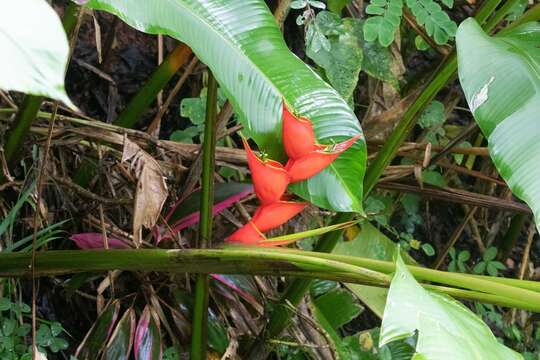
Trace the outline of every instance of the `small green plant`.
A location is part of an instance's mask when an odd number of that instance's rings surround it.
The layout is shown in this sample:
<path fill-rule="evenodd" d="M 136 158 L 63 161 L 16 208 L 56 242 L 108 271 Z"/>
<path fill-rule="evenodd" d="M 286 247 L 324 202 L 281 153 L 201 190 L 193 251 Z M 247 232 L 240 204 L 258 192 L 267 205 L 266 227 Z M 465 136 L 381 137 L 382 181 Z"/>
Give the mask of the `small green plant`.
<path fill-rule="evenodd" d="M 495 260 L 498 251 L 496 247 L 491 247 L 486 250 L 482 256 L 482 260 L 475 265 L 473 269 L 473 273 L 478 274 L 487 274 L 491 276 L 499 276 L 499 271 L 507 269 L 503 263 Z"/>
<path fill-rule="evenodd" d="M 0 300 L 0 359 L 5 360 L 31 360 L 31 347 L 29 339 L 31 328 L 30 324 L 20 320 L 28 317 L 31 309 L 27 304 L 12 302 L 9 298 L 2 297 Z M 49 350 L 54 353 L 67 349 L 69 343 L 59 335 L 64 331 L 61 324 L 57 322 L 42 322 L 39 326 L 36 335 L 36 340 L 38 351 L 44 354 Z"/>
<path fill-rule="evenodd" d="M 464 250 L 457 252 L 455 248 L 450 248 L 449 253 L 451 260 L 448 266 L 448 271 L 465 273 L 469 270 L 466 264 L 468 260 L 469 260 L 471 256 L 469 250 Z"/>
<path fill-rule="evenodd" d="M 367 19 L 364 25 L 364 36 L 366 41 L 373 41 L 377 40 L 382 46 L 387 47 L 393 42 L 397 31 L 401 22 L 402 10 L 403 4 L 402 0 L 373 0 L 366 8 L 366 13 L 370 15 L 375 15 Z"/>
<path fill-rule="evenodd" d="M 372 0 L 366 8 L 366 13 L 372 16 L 367 19 L 364 25 L 364 34 L 367 41 L 377 41 L 383 46 L 387 47 L 393 42 L 397 31 L 400 25 L 403 9 L 403 0 Z M 423 27 L 428 35 L 439 45 L 445 44 L 456 35 L 457 25 L 443 10 L 440 5 L 433 0 L 406 0 L 406 5 L 411 11 L 419 25 Z M 442 0 L 443 4 L 448 8 L 452 8 L 453 4 L 453 0 Z"/>

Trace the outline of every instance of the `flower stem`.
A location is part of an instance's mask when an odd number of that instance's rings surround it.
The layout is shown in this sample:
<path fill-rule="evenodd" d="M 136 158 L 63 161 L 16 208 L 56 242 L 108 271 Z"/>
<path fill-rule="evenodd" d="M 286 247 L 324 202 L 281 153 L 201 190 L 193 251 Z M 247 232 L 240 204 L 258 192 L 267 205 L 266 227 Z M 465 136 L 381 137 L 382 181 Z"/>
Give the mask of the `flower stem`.
<path fill-rule="evenodd" d="M 208 73 L 208 83 L 204 137 L 202 168 L 200 213 L 199 234 L 197 247 L 202 249 L 211 247 L 213 218 L 212 217 L 212 212 L 214 196 L 214 179 L 216 132 L 217 106 L 217 83 L 210 70 Z M 207 274 L 198 274 L 196 279 L 195 298 L 192 320 L 192 332 L 191 355 L 191 360 L 202 360 L 206 359 L 208 322 L 208 290 L 209 280 Z"/>

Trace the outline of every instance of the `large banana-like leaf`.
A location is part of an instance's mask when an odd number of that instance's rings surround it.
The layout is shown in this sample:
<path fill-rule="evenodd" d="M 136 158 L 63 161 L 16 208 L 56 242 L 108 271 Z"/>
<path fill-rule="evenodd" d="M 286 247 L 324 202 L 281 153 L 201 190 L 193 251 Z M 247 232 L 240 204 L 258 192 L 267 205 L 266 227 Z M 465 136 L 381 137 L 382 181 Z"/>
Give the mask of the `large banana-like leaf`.
<path fill-rule="evenodd" d="M 350 108 L 334 89 L 327 84 L 287 48 L 280 31 L 270 11 L 262 0 L 164 0 L 142 1 L 116 0 L 91 0 L 87 6 L 113 13 L 138 30 L 154 34 L 159 33 L 166 34 L 186 43 L 202 61 L 208 65 L 234 107 L 249 135 L 274 159 L 284 160 L 284 153 L 281 141 L 281 115 L 283 98 L 298 113 L 312 120 L 318 141 L 322 143 L 330 143 L 343 140 L 361 132 L 358 121 Z M 322 172 L 307 181 L 291 186 L 292 191 L 301 197 L 321 207 L 338 211 L 362 211 L 362 181 L 365 169 L 366 153 L 365 141 L 361 139 Z"/>
<path fill-rule="evenodd" d="M 46 96 L 62 101 L 68 105 L 74 107 L 64 89 L 64 76 L 69 56 L 69 45 L 59 17 L 48 3 L 43 0 L 0 1 L 0 47 L 2 51 L 0 58 L 0 89 L 18 91 L 36 95 Z"/>
<path fill-rule="evenodd" d="M 462 304 L 443 294 L 425 290 L 414 278 L 399 255 L 396 262 L 396 270 L 388 292 L 388 296 L 383 317 L 379 341 L 381 346 L 395 340 L 402 339 L 418 334 L 416 353 L 412 360 L 454 360 L 458 359 L 479 360 L 483 359 L 500 360 L 523 360 L 522 356 L 500 343 L 481 319 Z"/>
<path fill-rule="evenodd" d="M 457 33 L 457 42 L 459 77 L 471 110 L 476 120 L 489 142 L 490 154 L 498 170 L 516 196 L 525 201 L 534 212 L 537 226 L 540 222 L 540 50 L 540 23 L 529 23 L 504 32 L 496 37 L 488 37 L 473 19 L 468 19 L 461 24 Z"/>

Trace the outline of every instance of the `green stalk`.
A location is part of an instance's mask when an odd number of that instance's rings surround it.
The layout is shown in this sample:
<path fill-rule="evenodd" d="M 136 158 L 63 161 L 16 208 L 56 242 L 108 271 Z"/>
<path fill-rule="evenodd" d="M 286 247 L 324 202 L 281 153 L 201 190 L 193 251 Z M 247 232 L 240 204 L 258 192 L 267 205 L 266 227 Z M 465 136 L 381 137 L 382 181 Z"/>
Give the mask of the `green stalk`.
<path fill-rule="evenodd" d="M 140 117 L 148 108 L 155 99 L 157 95 L 165 86 L 177 72 L 182 65 L 187 62 L 192 52 L 190 48 L 183 44 L 179 44 L 164 60 L 157 68 L 147 81 L 134 97 L 129 102 L 113 123 L 115 125 L 127 128 L 133 128 Z"/>
<path fill-rule="evenodd" d="M 14 164 L 20 153 L 20 148 L 33 122 L 36 118 L 44 98 L 43 96 L 25 95 L 24 99 L 21 105 L 13 123 L 10 129 L 6 135 L 6 141 L 4 147 L 6 160 L 11 167 Z M 65 10 L 65 11 L 62 21 L 63 27 L 68 37 L 69 38 L 76 24 L 80 7 L 71 1 Z M 0 176 L 0 182 L 2 179 L 0 174 Z"/>
<path fill-rule="evenodd" d="M 418 117 L 437 94 L 455 75 L 457 68 L 457 58 L 455 48 L 444 60 L 436 74 L 426 87 L 407 110 L 399 124 L 386 141 L 374 160 L 367 169 L 364 181 L 364 196 L 366 197 L 374 187 L 385 169 L 395 156 L 400 146 L 414 127 Z M 297 306 L 310 286 L 310 280 L 302 279 L 295 279 L 287 287 L 282 296 L 279 305 L 271 312 L 269 322 L 265 330 L 265 338 L 260 338 L 249 352 L 249 356 L 255 358 L 264 358 L 266 354 L 266 347 L 264 343 L 266 338 L 278 336 L 287 325 L 293 313 L 292 309 L 284 304 L 290 304 Z M 315 247 L 315 252 L 331 252 L 341 236 L 341 231 L 323 235 Z M 498 6 L 502 0 L 487 0 L 477 14 L 476 19 L 482 25 Z M 351 221 L 354 214 L 343 213 L 336 216 L 332 223 Z M 496 25 L 488 24 L 489 30 Z"/>
<path fill-rule="evenodd" d="M 212 214 L 214 195 L 214 180 L 216 133 L 217 105 L 217 83 L 210 70 L 208 73 L 208 83 L 204 137 L 202 167 L 200 215 L 198 248 L 210 248 L 212 245 L 212 231 L 213 219 Z M 209 279 L 207 274 L 198 274 L 196 279 L 195 296 L 195 302 L 192 319 L 192 332 L 191 355 L 191 360 L 202 360 L 206 359 L 207 346 L 208 318 L 208 306 L 209 296 L 208 291 Z"/>
<path fill-rule="evenodd" d="M 180 250 L 148 249 L 112 250 L 70 250 L 41 252 L 36 254 L 36 275 L 40 276 L 84 272 L 106 271 L 110 270 L 179 272 L 203 274 L 208 273 L 314 277 L 375 286 L 388 286 L 395 267 L 393 262 L 339 255 L 308 252 L 295 250 L 231 246 L 225 249 L 202 249 Z M 540 283 L 536 282 L 456 273 L 451 273 L 415 266 L 407 266 L 417 281 L 437 282 L 446 286 L 439 286 L 422 284 L 424 287 L 466 299 L 525 309 L 540 312 Z M 0 277 L 31 276 L 28 264 L 32 255 L 27 253 L 0 254 Z M 460 287 L 455 288 L 447 285 Z"/>

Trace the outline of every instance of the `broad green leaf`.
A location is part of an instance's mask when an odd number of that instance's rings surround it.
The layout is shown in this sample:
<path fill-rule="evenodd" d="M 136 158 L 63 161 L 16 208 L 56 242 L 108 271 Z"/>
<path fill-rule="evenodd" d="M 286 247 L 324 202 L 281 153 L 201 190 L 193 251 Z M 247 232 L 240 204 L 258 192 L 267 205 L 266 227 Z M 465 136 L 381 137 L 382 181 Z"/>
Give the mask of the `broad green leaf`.
<path fill-rule="evenodd" d="M 306 46 L 306 54 L 318 65 L 323 68 L 326 75 L 332 86 L 352 105 L 352 94 L 358 81 L 358 74 L 361 69 L 371 76 L 389 83 L 397 88 L 399 83 L 392 69 L 392 56 L 388 48 L 383 47 L 377 42 L 371 42 L 364 39 L 363 21 L 355 18 L 342 18 L 330 12 L 321 11 L 310 25 L 312 29 L 321 33 L 328 38 L 330 49 L 320 49 L 316 51 L 310 46 Z"/>
<path fill-rule="evenodd" d="M 69 45 L 59 17 L 45 0 L 0 1 L 0 47 L 2 51 L 0 58 L 0 89 L 18 91 L 30 94 L 46 96 L 63 102 L 70 107 L 74 107 L 64 89 L 64 78 L 69 55 Z"/>
<path fill-rule="evenodd" d="M 360 226 L 359 232 L 356 226 L 356 234 L 352 234 L 353 240 L 340 242 L 332 252 L 336 254 L 371 258 L 381 260 L 392 260 L 397 249 L 397 245 L 367 221 Z M 383 288 L 354 284 L 345 284 L 351 291 L 378 316 L 382 317 L 386 301 L 386 297 L 388 290 Z M 407 263 L 413 264 L 415 262 L 406 254 Z"/>
<path fill-rule="evenodd" d="M 330 44 L 330 49 L 321 48 L 316 52 L 312 46 L 306 46 L 306 54 L 318 65 L 323 68 L 326 76 L 334 88 L 352 105 L 352 96 L 358 80 L 358 76 L 361 69 L 363 57 L 363 53 L 361 45 L 363 39 L 357 38 L 356 34 L 361 31 L 361 23 L 355 19 L 348 18 L 340 19 L 338 15 L 327 11 L 318 12 L 317 18 L 309 25 L 327 37 Z"/>
<path fill-rule="evenodd" d="M 522 358 L 519 354 L 499 343 L 489 328 L 472 312 L 460 303 L 445 295 L 423 289 L 410 273 L 399 255 L 396 264 L 396 271 L 389 289 L 388 296 L 381 328 L 380 346 L 395 340 L 402 339 L 413 335 L 418 331 L 417 353 L 413 359 L 437 360 L 473 359 L 508 360 Z"/>
<path fill-rule="evenodd" d="M 525 201 L 531 208 L 535 216 L 537 227 L 540 223 L 540 138 L 540 123 L 537 118 L 540 111 L 540 23 L 528 23 L 505 32 L 493 38 L 485 34 L 475 20 L 467 19 L 460 25 L 457 34 L 458 67 L 460 81 L 470 108 L 480 128 L 488 140 L 490 154 L 499 172 L 515 195 Z"/>
<path fill-rule="evenodd" d="M 88 4 L 91 8 L 105 10 L 115 14 L 135 28 L 153 34 L 159 33 L 168 35 L 186 43 L 202 61 L 208 65 L 237 113 L 246 131 L 271 158 L 285 161 L 283 146 L 281 142 L 281 117 L 283 99 L 287 102 L 293 111 L 312 120 L 318 141 L 327 144 L 341 141 L 361 132 L 357 118 L 344 100 L 308 66 L 290 52 L 275 21 L 266 4 L 261 0 L 179 0 L 163 2 L 146 1 L 138 2 L 123 0 L 91 0 Z M 290 186 L 294 193 L 318 206 L 338 211 L 362 211 L 362 181 L 365 169 L 366 155 L 365 140 L 360 140 L 322 172 L 306 181 Z"/>
<path fill-rule="evenodd" d="M 362 309 L 350 292 L 344 289 L 335 289 L 318 297 L 313 300 L 314 304 L 322 314 L 323 313 L 328 320 L 331 326 L 336 330 L 351 321 L 361 313 Z"/>

